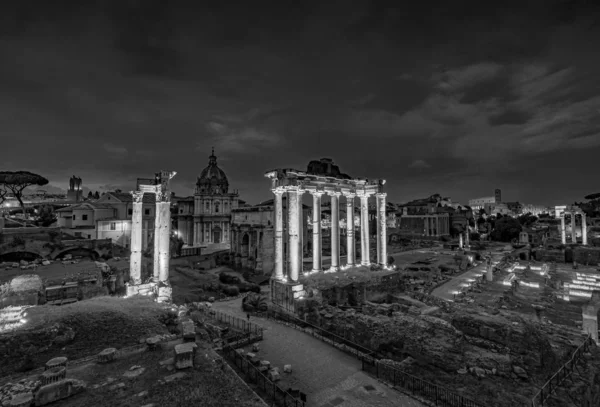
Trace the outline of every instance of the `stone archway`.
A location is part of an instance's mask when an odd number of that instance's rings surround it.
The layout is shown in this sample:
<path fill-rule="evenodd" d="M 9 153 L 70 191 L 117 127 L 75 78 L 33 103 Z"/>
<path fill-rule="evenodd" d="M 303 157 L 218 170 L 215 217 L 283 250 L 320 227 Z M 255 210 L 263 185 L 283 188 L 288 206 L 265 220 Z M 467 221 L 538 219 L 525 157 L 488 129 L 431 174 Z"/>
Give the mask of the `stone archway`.
<path fill-rule="evenodd" d="M 241 254 L 242 258 L 246 258 L 249 256 L 250 242 L 250 237 L 248 233 L 245 233 L 242 238 L 241 245 Z"/>
<path fill-rule="evenodd" d="M 59 252 L 57 254 L 53 255 L 53 259 L 57 259 L 63 257 L 68 254 L 72 254 L 70 255 L 75 256 L 89 257 L 93 260 L 97 260 L 100 256 L 100 255 L 97 251 L 83 247 L 72 247 Z"/>
<path fill-rule="evenodd" d="M 36 259 L 40 259 L 44 257 L 37 253 L 28 251 L 10 251 L 12 252 L 7 252 L 0 255 L 0 262 L 17 262 L 21 260 L 31 261 Z"/>

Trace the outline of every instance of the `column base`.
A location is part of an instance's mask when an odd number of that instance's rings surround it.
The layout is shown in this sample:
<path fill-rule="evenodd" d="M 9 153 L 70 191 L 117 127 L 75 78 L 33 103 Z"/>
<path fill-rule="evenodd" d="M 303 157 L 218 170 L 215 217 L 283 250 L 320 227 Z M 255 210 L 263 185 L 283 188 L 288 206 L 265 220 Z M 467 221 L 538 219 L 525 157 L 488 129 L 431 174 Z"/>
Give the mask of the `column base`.
<path fill-rule="evenodd" d="M 136 295 L 140 295 L 147 296 L 156 297 L 157 291 L 157 283 L 151 282 L 144 284 L 126 284 L 126 297 L 130 297 Z"/>
<path fill-rule="evenodd" d="M 323 271 L 322 269 L 314 269 L 314 268 L 309 272 L 312 273 L 319 273 Z"/>
<path fill-rule="evenodd" d="M 351 267 L 355 267 L 357 265 L 354 263 L 348 263 L 344 266 L 347 268 Z"/>
<path fill-rule="evenodd" d="M 340 267 L 338 266 L 331 266 L 325 271 L 328 273 L 336 272 L 340 270 Z"/>
<path fill-rule="evenodd" d="M 361 260 L 361 266 L 366 266 L 370 267 L 371 265 L 371 263 L 369 262 L 362 262 Z"/>
<path fill-rule="evenodd" d="M 306 293 L 302 284 L 295 282 L 285 282 L 272 279 L 271 282 L 271 301 L 278 306 L 289 312 L 296 313 L 296 301 L 303 299 Z"/>

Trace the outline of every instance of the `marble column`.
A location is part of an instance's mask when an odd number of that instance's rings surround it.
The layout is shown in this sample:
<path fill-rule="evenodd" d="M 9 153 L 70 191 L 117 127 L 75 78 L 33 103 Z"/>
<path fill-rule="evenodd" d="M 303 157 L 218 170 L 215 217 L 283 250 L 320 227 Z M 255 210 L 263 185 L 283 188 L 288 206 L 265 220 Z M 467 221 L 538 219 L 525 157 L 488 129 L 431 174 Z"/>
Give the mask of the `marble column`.
<path fill-rule="evenodd" d="M 369 196 L 364 192 L 360 194 L 356 194 L 360 197 L 361 205 L 361 265 L 370 266 L 369 239 L 368 198 Z"/>
<path fill-rule="evenodd" d="M 131 193 L 133 197 L 132 221 L 131 230 L 131 241 L 130 245 L 131 249 L 130 264 L 130 278 L 133 285 L 141 284 L 142 254 L 142 244 L 143 240 L 142 233 L 143 225 L 142 227 L 143 217 L 142 215 L 143 211 L 143 204 L 142 202 L 144 193 L 140 191 L 132 191 Z"/>
<path fill-rule="evenodd" d="M 339 198 L 341 194 L 340 192 L 330 192 L 328 193 L 331 197 L 331 262 L 330 271 L 338 271 L 340 266 L 340 239 L 339 216 Z"/>
<path fill-rule="evenodd" d="M 155 251 L 154 262 L 154 276 L 159 281 L 164 283 L 168 282 L 169 274 L 170 246 L 170 204 L 169 197 L 164 194 L 157 194 L 155 229 L 155 242 L 154 247 Z M 158 198 L 159 195 L 163 195 L 162 198 Z"/>
<path fill-rule="evenodd" d="M 283 240 L 283 216 L 282 197 L 284 192 L 284 188 L 274 188 L 273 192 L 275 196 L 274 201 L 274 244 L 274 250 L 275 254 L 274 259 L 274 267 L 273 278 L 281 281 L 284 277 L 283 273 L 284 265 Z"/>
<path fill-rule="evenodd" d="M 461 232 L 459 235 L 459 245 L 460 249 L 463 249 L 464 248 L 463 235 Z"/>
<path fill-rule="evenodd" d="M 288 245 L 289 261 L 289 277 L 292 282 L 297 282 L 298 280 L 301 269 L 301 252 L 299 230 L 299 222 L 300 210 L 299 208 L 301 195 L 304 191 L 297 189 L 288 189 L 288 231 L 289 241 Z"/>
<path fill-rule="evenodd" d="M 355 242 L 354 212 L 354 199 L 356 194 L 349 193 L 345 195 L 346 199 L 347 226 L 347 266 L 353 267 L 356 263 Z"/>
<path fill-rule="evenodd" d="M 559 216 L 561 216 L 561 243 L 564 245 L 566 245 L 566 231 L 565 218 L 565 214 L 563 213 Z"/>
<path fill-rule="evenodd" d="M 313 265 L 312 272 L 322 272 L 322 242 L 321 219 L 321 198 L 324 192 L 318 191 L 311 191 L 313 199 L 312 224 L 312 251 Z"/>
<path fill-rule="evenodd" d="M 386 193 L 377 193 L 376 196 L 377 218 L 377 261 L 379 265 L 383 266 L 387 266 L 387 234 L 386 211 Z"/>
<path fill-rule="evenodd" d="M 587 237 L 587 228 L 586 215 L 583 213 L 582 212 L 581 219 L 582 239 L 582 243 L 583 245 L 587 245 L 588 244 Z"/>
<path fill-rule="evenodd" d="M 571 224 L 572 236 L 571 234 L 572 239 L 571 239 L 573 244 L 576 244 L 577 242 L 576 231 L 576 216 L 575 212 L 572 212 L 571 215 Z"/>
<path fill-rule="evenodd" d="M 467 223 L 465 234 L 465 246 L 468 248 L 470 248 L 470 231 L 469 226 Z"/>

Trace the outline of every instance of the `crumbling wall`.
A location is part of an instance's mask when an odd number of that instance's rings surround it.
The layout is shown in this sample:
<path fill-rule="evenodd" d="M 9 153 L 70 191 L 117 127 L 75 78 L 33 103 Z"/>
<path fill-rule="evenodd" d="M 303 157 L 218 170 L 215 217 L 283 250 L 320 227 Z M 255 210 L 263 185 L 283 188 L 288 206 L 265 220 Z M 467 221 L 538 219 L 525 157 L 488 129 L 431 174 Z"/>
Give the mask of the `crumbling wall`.
<path fill-rule="evenodd" d="M 573 249 L 573 260 L 580 264 L 586 264 L 595 265 L 600 263 L 600 248 L 580 246 Z"/>
<path fill-rule="evenodd" d="M 561 249 L 537 249 L 534 253 L 535 260 L 542 262 L 550 262 L 565 263 L 565 251 Z"/>

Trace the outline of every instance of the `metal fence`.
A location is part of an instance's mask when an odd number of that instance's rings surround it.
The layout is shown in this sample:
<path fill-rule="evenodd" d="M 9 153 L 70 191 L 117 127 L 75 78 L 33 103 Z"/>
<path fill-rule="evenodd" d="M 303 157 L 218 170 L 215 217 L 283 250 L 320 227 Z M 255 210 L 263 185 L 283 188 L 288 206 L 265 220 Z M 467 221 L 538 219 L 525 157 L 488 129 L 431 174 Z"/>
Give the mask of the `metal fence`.
<path fill-rule="evenodd" d="M 277 319 L 292 325 L 297 328 L 340 349 L 357 357 L 362 363 L 362 370 L 371 374 L 379 379 L 392 385 L 406 390 L 414 395 L 428 399 L 437 406 L 444 407 L 484 407 L 483 405 L 438 385 L 431 383 L 411 375 L 392 366 L 380 362 L 381 356 L 376 352 L 323 329 L 319 327 L 277 310 L 269 310 L 267 318 Z"/>
<path fill-rule="evenodd" d="M 590 334 L 586 338 L 582 344 L 575 350 L 571 357 L 542 387 L 531 400 L 531 407 L 543 407 L 545 402 L 552 394 L 566 379 L 570 377 L 576 367 L 576 365 L 582 357 L 583 353 L 588 352 L 590 345 L 596 345 Z"/>
<path fill-rule="evenodd" d="M 234 366 L 244 374 L 248 382 L 254 384 L 255 389 L 268 404 L 286 407 L 306 407 L 305 395 L 303 400 L 294 396 L 287 391 L 280 388 L 276 383 L 272 381 L 255 366 L 245 357 L 241 355 L 231 346 L 224 346 L 222 350 L 224 356 L 232 362 Z"/>
<path fill-rule="evenodd" d="M 216 321 L 224 323 L 238 330 L 257 336 L 262 340 L 263 336 L 263 328 L 251 322 L 238 317 L 205 307 L 199 309 L 204 315 Z"/>

